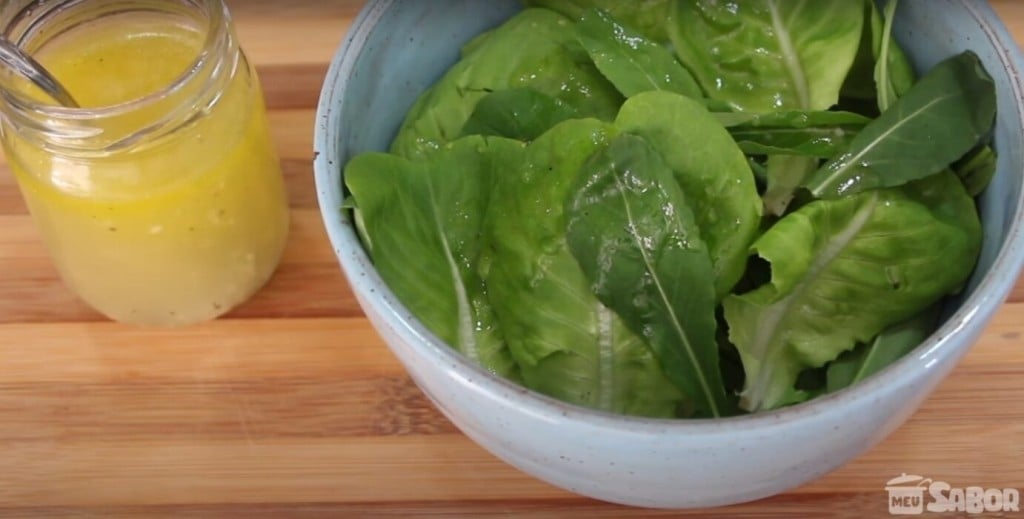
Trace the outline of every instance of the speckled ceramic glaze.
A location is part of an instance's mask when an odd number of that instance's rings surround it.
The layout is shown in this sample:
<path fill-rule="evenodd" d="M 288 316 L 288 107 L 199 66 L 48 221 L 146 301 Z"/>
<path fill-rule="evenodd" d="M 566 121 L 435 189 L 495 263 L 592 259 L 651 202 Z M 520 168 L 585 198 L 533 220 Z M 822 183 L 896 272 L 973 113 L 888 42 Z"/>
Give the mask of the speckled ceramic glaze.
<path fill-rule="evenodd" d="M 896 33 L 920 70 L 966 48 L 978 53 L 998 86 L 999 111 L 996 138 L 1000 159 L 997 177 L 983 198 L 984 246 L 978 271 L 940 329 L 910 355 L 855 387 L 787 409 L 751 416 L 705 421 L 676 421 L 628 418 L 595 412 L 560 403 L 497 378 L 474 366 L 435 338 L 393 296 L 378 275 L 359 242 L 351 222 L 342 211 L 342 166 L 357 152 L 386 149 L 411 103 L 458 58 L 459 47 L 473 36 L 501 22 L 520 8 L 517 0 L 372 0 L 354 23 L 327 76 L 320 103 L 316 131 L 316 182 L 325 225 L 343 270 L 365 313 L 419 386 L 464 433 L 503 460 L 544 481 L 598 499 L 639 506 L 679 508 L 730 504 L 769 496 L 817 478 L 864 452 L 904 422 L 964 355 L 1008 293 L 1022 264 L 1022 149 L 1022 61 L 1014 42 L 985 2 L 969 0 L 905 0 L 899 4 Z"/>

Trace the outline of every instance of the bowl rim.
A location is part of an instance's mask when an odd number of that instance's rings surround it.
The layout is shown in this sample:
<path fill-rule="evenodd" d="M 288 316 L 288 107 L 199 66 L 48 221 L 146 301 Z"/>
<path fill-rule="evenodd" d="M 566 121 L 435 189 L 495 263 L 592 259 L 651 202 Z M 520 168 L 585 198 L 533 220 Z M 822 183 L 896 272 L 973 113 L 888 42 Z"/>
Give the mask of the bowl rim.
<path fill-rule="evenodd" d="M 319 208 L 330 241 L 352 291 L 379 314 L 388 316 L 389 327 L 419 355 L 440 366 L 446 366 L 492 399 L 501 401 L 511 407 L 524 405 L 550 419 L 589 422 L 592 426 L 623 429 L 639 434 L 664 434 L 667 430 L 697 434 L 715 434 L 737 430 L 738 425 L 762 431 L 810 419 L 830 410 L 878 397 L 883 389 L 912 383 L 931 369 L 956 362 L 977 340 L 954 344 L 954 338 L 979 334 L 989 323 L 971 318 L 978 314 L 991 316 L 1005 302 L 1015 283 L 1004 283 L 1008 273 L 1016 278 L 1024 266 L 1024 188 L 1015 199 L 1016 209 L 991 267 L 956 311 L 923 342 L 898 360 L 856 384 L 788 407 L 737 416 L 692 419 L 639 417 L 588 408 L 550 397 L 495 375 L 457 352 L 424 327 L 398 299 L 380 277 L 363 247 L 350 219 L 335 203 L 342 198 L 343 158 L 339 153 L 339 144 L 333 131 L 345 109 L 343 101 L 347 88 L 344 79 L 350 76 L 376 23 L 397 0 L 370 0 L 359 13 L 333 58 L 320 94 L 314 131 L 314 172 Z M 982 30 L 1004 68 L 1009 71 L 1015 100 L 1024 100 L 1024 56 L 1000 18 L 988 4 L 962 0 L 950 0 L 963 5 Z M 1013 104 L 1013 115 L 1024 128 L 1024 101 Z M 1014 144 L 1024 149 L 1024 135 L 1016 135 Z M 338 186 L 332 185 L 332 172 L 338 172 Z"/>

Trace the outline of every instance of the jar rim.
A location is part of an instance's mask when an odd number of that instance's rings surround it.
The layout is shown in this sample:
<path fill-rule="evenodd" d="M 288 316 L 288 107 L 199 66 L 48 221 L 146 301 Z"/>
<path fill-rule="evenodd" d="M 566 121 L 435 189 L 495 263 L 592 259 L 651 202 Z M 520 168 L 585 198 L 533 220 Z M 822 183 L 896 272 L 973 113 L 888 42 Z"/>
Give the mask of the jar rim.
<path fill-rule="evenodd" d="M 208 28 L 200 52 L 190 63 L 187 69 L 161 89 L 137 98 L 110 105 L 94 107 L 69 107 L 41 102 L 19 93 L 0 88 L 0 94 L 6 102 L 19 110 L 34 112 L 35 115 L 66 121 L 78 121 L 104 119 L 120 116 L 151 106 L 182 90 L 211 65 L 211 61 L 218 59 L 223 51 L 224 42 L 230 40 L 230 14 L 224 0 L 184 0 L 194 5 L 206 6 Z M 91 0 L 73 0 L 71 5 L 88 2 Z M 19 38 L 14 42 L 21 47 L 24 43 L 24 38 Z"/>

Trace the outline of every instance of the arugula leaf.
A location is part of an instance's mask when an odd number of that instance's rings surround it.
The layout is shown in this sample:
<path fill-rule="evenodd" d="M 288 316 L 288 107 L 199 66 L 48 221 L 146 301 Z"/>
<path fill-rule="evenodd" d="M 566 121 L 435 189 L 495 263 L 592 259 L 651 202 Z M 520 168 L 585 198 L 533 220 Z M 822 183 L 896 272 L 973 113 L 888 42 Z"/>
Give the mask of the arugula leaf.
<path fill-rule="evenodd" d="M 834 392 L 854 384 L 875 374 L 905 355 L 922 343 L 933 331 L 937 323 L 939 315 L 939 305 L 934 306 L 908 320 L 891 326 L 883 331 L 869 343 L 860 345 L 853 350 L 845 352 L 828 365 L 826 373 L 826 392 Z"/>
<path fill-rule="evenodd" d="M 794 155 L 821 158 L 831 158 L 846 150 L 858 132 L 870 122 L 868 118 L 855 113 L 826 111 L 790 111 L 755 114 L 749 113 L 716 113 L 716 118 L 725 125 L 742 150 L 749 155 L 771 154 Z"/>
<path fill-rule="evenodd" d="M 698 412 L 705 416 L 720 417 L 728 412 L 719 363 L 714 310 L 716 305 L 711 263 L 706 246 L 701 239 L 695 218 L 664 159 L 642 138 L 624 133 L 612 141 L 606 150 L 597 152 L 584 166 L 566 203 L 567 237 L 569 247 L 602 303 L 614 310 L 634 332 L 642 336 L 658 358 L 668 377 L 694 404 Z"/>
<path fill-rule="evenodd" d="M 940 63 L 930 71 L 888 110 L 862 130 L 855 138 L 848 152 L 830 161 L 811 176 L 806 186 L 814 196 L 821 198 L 836 198 L 875 188 L 896 186 L 940 172 L 973 148 L 991 129 L 995 120 L 996 98 L 994 83 L 974 53 L 966 51 Z"/>
<path fill-rule="evenodd" d="M 493 92 L 482 98 L 477 104 L 462 130 L 462 135 L 471 135 L 500 136 L 525 141 L 532 141 L 560 122 L 578 117 L 578 110 L 558 99 L 529 88 L 518 88 Z"/>
<path fill-rule="evenodd" d="M 587 51 L 597 67 L 616 87 L 627 98 L 642 92 L 653 90 L 663 90 L 675 92 L 693 98 L 703 98 L 703 93 L 691 74 L 679 64 L 669 50 L 621 24 L 606 11 L 590 9 L 583 12 L 576 28 L 577 39 Z"/>
<path fill-rule="evenodd" d="M 668 31 L 679 58 L 694 75 L 709 97 L 729 102 L 741 111 L 764 112 L 795 109 L 826 110 L 837 103 L 840 90 L 857 53 L 864 21 L 862 4 L 849 0 L 786 1 L 782 0 L 745 0 L 741 2 L 712 2 L 701 0 L 680 0 L 671 3 L 672 9 Z"/>
<path fill-rule="evenodd" d="M 802 129 L 831 128 L 835 127 L 859 129 L 871 122 L 870 118 L 857 113 L 840 111 L 787 110 L 761 113 L 741 112 L 720 112 L 713 114 L 719 122 L 731 131 L 738 128 L 747 129 Z"/>
<path fill-rule="evenodd" d="M 767 189 L 762 198 L 767 212 L 777 216 L 784 214 L 796 191 L 817 168 L 819 158 L 831 158 L 847 150 L 858 132 L 871 120 L 866 117 L 852 112 L 826 111 L 787 111 L 783 112 L 751 113 L 747 112 L 715 113 L 716 118 L 726 126 L 742 151 L 748 155 L 767 155 Z"/>
<path fill-rule="evenodd" d="M 516 370 L 496 323 L 483 283 L 475 268 L 481 249 L 481 229 L 496 166 L 516 159 L 523 150 L 517 141 L 468 137 L 444 146 L 428 160 L 415 162 L 396 156 L 380 153 L 359 154 L 346 165 L 344 177 L 362 219 L 364 231 L 373 245 L 370 253 L 381 277 L 398 298 L 430 331 L 472 360 L 500 375 L 515 378 Z"/>
<path fill-rule="evenodd" d="M 576 119 L 559 124 L 527 146 L 522 161 L 507 163 L 494 178 L 495 185 L 484 225 L 485 252 L 479 266 L 503 332 L 527 387 L 570 403 L 611 412 L 645 416 L 672 417 L 685 402 L 684 397 L 665 376 L 658 361 L 642 339 L 627 328 L 620 317 L 599 301 L 566 242 L 567 218 L 563 210 L 565 198 L 569 197 L 584 162 L 618 133 L 613 126 L 591 119 Z"/>
<path fill-rule="evenodd" d="M 622 106 L 615 124 L 620 130 L 644 137 L 664 158 L 684 192 L 697 220 L 701 235 L 709 249 L 714 269 L 716 293 L 719 298 L 724 297 L 740 278 L 745 268 L 747 251 L 757 235 L 761 221 L 762 206 L 751 170 L 746 158 L 728 132 L 699 102 L 671 92 L 653 91 L 639 94 L 631 98 Z"/>
<path fill-rule="evenodd" d="M 836 200 L 814 201 L 782 218 L 755 243 L 751 250 L 772 265 L 771 282 L 747 293 L 728 297 L 722 302 L 732 341 L 740 351 L 747 378 L 740 406 L 749 411 L 770 409 L 805 398 L 793 387 L 801 370 L 823 366 L 857 344 L 867 342 L 887 327 L 911 317 L 962 286 L 972 272 L 980 250 L 981 228 L 974 203 L 954 174 L 943 173 L 899 187 L 875 190 Z"/>

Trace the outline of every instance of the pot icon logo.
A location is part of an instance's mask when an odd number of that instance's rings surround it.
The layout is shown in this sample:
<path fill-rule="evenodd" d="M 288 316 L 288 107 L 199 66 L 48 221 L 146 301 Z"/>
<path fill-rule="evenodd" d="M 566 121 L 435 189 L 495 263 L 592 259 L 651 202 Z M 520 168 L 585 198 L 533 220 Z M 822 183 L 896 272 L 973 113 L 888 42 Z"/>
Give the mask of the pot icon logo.
<path fill-rule="evenodd" d="M 924 512 L 924 494 L 926 489 L 931 482 L 931 479 L 916 475 L 909 475 L 905 473 L 900 476 L 887 481 L 885 489 L 888 493 L 889 511 L 891 515 L 918 515 Z"/>

